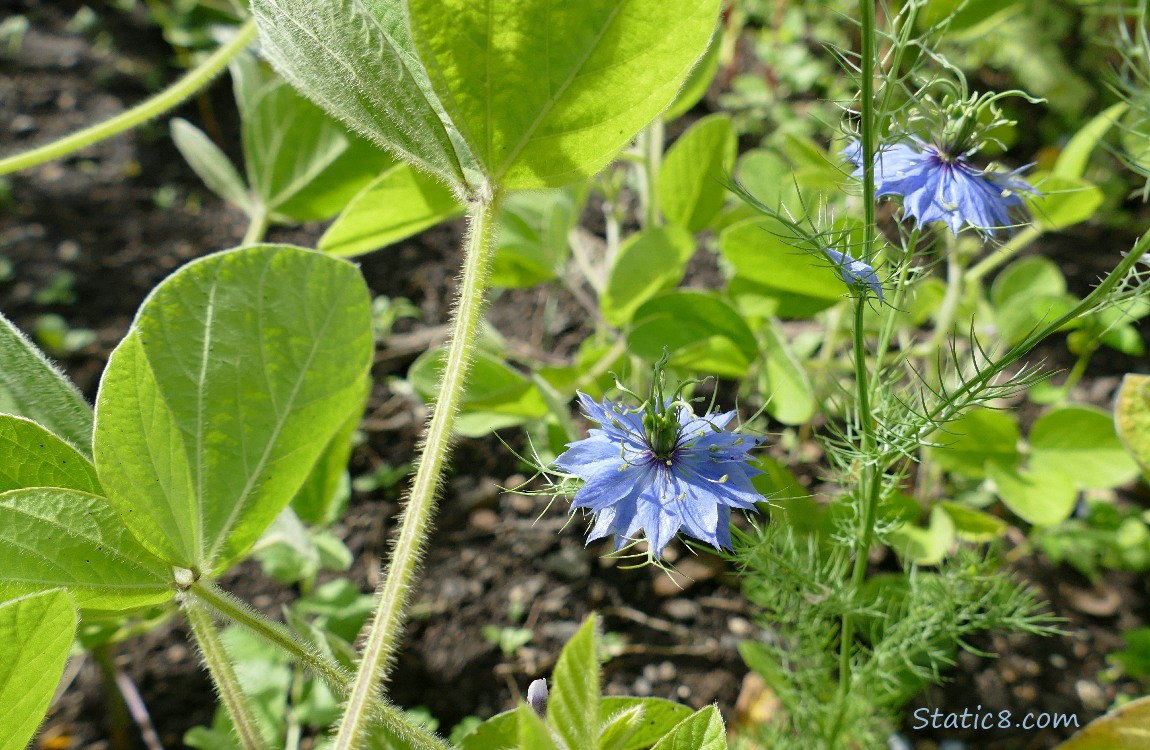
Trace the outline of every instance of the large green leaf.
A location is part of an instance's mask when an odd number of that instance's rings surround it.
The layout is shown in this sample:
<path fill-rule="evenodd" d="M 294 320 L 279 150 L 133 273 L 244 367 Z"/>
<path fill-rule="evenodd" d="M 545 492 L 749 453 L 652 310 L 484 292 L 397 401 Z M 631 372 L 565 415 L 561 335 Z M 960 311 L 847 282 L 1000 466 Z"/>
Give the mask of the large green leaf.
<path fill-rule="evenodd" d="M 555 278 L 562 270 L 569 254 L 569 233 L 576 225 L 585 197 L 585 191 L 567 189 L 512 194 L 504 203 L 498 235 L 498 244 L 493 263 L 491 281 L 492 286 L 512 288 L 525 288 Z"/>
<path fill-rule="evenodd" d="M 600 698 L 599 665 L 596 649 L 596 618 L 592 614 L 563 648 L 556 666 L 547 708 L 547 723 L 564 742 L 568 748 L 598 748 L 600 728 L 599 703 Z"/>
<path fill-rule="evenodd" d="M 76 609 L 65 591 L 53 590 L 0 604 L 0 750 L 25 750 L 46 713 L 63 672 L 74 636 L 76 625 Z"/>
<path fill-rule="evenodd" d="M 754 294 L 779 299 L 777 314 L 781 317 L 806 317 L 830 306 L 847 296 L 848 291 L 832 265 L 821 254 L 813 255 L 792 243 L 793 232 L 774 219 L 760 219 L 735 224 L 723 231 L 721 238 L 721 252 L 737 272 L 729 288 L 731 295 Z"/>
<path fill-rule="evenodd" d="M 341 257 L 355 256 L 385 247 L 462 213 L 463 209 L 449 189 L 405 164 L 396 164 L 385 171 L 355 196 L 320 239 L 317 247 L 322 252 Z"/>
<path fill-rule="evenodd" d="M 65 587 L 81 609 L 119 611 L 160 604 L 173 596 L 171 568 L 146 551 L 128 532 L 118 514 L 101 497 L 77 490 L 50 488 L 30 488 L 0 493 L 0 598 Z"/>
<path fill-rule="evenodd" d="M 1018 446 L 1020 431 L 1015 420 L 1005 412 L 982 408 L 977 408 L 968 412 L 960 418 L 944 425 L 930 437 L 930 456 L 933 461 L 947 471 L 973 478 L 982 478 L 986 476 L 988 463 L 1012 467 L 1020 460 Z"/>
<path fill-rule="evenodd" d="M 652 750 L 727 750 L 725 726 L 717 708 L 712 705 L 705 707 L 681 722 L 669 733 L 653 746 Z"/>
<path fill-rule="evenodd" d="M 638 132 L 671 103 L 693 65 L 703 53 L 715 27 L 719 0 L 587 0 L 575 3 L 552 0 L 525 0 L 479 3 L 462 0 L 408 0 L 412 36 L 440 102 L 468 144 L 487 178 L 507 188 L 537 188 L 558 186 L 593 174 L 605 166 Z"/>
<path fill-rule="evenodd" d="M 365 377 L 357 406 L 353 409 L 345 422 L 332 437 L 320 458 L 291 502 L 291 507 L 302 521 L 315 525 L 327 525 L 337 520 L 347 499 L 349 491 L 348 465 L 353 447 L 353 436 L 359 426 L 370 395 L 372 380 Z"/>
<path fill-rule="evenodd" d="M 7 413 L 32 419 L 69 442 L 86 455 L 90 456 L 92 439 L 92 410 L 74 386 L 62 373 L 52 366 L 36 346 L 6 318 L 0 315 L 0 413 Z"/>
<path fill-rule="evenodd" d="M 109 500 L 141 543 L 171 564 L 208 572 L 242 554 L 290 500 L 333 435 L 357 403 L 373 351 L 369 297 L 360 273 L 349 263 L 300 248 L 264 245 L 223 252 L 195 261 L 169 277 L 147 298 L 127 336 L 112 354 L 100 387 L 95 444 L 96 466 Z"/>
<path fill-rule="evenodd" d="M 767 412 L 784 424 L 795 425 L 804 424 L 812 418 L 817 407 L 813 388 L 802 363 L 792 350 L 777 320 L 769 317 L 763 324 L 763 347 L 764 363 L 761 386 L 763 395 L 767 400 Z"/>
<path fill-rule="evenodd" d="M 253 0 L 250 6 L 260 28 L 263 51 L 280 73 L 320 106 L 362 134 L 458 189 L 477 188 L 482 182 L 473 157 L 445 113 L 415 52 L 404 3 L 392 0 Z"/>
<path fill-rule="evenodd" d="M 646 302 L 635 312 L 633 328 L 628 339 L 632 352 L 653 361 L 661 357 L 665 348 L 671 353 L 671 364 L 723 377 L 741 377 L 758 355 L 758 347 L 753 334 L 739 314 L 719 297 L 701 292 L 680 290 L 662 294 Z"/>
<path fill-rule="evenodd" d="M 673 287 L 682 280 L 688 263 L 696 248 L 693 236 L 679 226 L 655 227 L 633 235 L 621 247 L 600 299 L 600 308 L 605 319 L 611 324 L 620 326 L 628 324 L 636 310 L 655 294 Z"/>
<path fill-rule="evenodd" d="M 525 703 L 521 703 L 516 711 L 518 731 L 519 750 L 561 750 L 560 746 L 554 740 L 547 724 Z M 594 750 L 597 745 L 585 745 L 580 747 Z"/>
<path fill-rule="evenodd" d="M 90 461 L 70 445 L 35 422 L 19 417 L 0 415 L 0 492 L 33 487 L 51 487 L 75 489 L 96 494 L 101 492 L 95 470 Z"/>
<path fill-rule="evenodd" d="M 1051 526 L 1066 520 L 1073 511 L 1078 492 L 1071 478 L 1060 471 L 1039 472 L 992 462 L 987 464 L 987 475 L 1006 507 L 1028 523 L 1040 526 Z"/>
<path fill-rule="evenodd" d="M 722 207 L 727 191 L 725 183 L 735 160 L 737 145 L 735 132 L 727 115 L 711 115 L 695 123 L 669 149 L 659 173 L 657 194 L 660 207 L 668 220 L 694 233 L 704 229 Z"/>
<path fill-rule="evenodd" d="M 1049 411 L 1037 420 L 1029 435 L 1031 468 L 1038 472 L 1060 472 L 1071 479 L 1078 489 L 1107 488 L 1116 487 L 1138 476 L 1139 470 L 1134 460 L 1129 456 L 1117 434 L 1111 414 L 1101 409 L 1087 406 L 1072 406 Z"/>

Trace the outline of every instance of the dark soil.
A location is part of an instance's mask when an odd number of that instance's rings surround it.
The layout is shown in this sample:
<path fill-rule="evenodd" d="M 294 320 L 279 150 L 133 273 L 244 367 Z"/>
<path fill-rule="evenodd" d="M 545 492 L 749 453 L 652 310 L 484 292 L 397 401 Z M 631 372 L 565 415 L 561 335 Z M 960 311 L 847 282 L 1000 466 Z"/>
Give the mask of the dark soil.
<path fill-rule="evenodd" d="M 539 521 L 543 500 L 498 491 L 519 483 L 524 470 L 507 446 L 492 439 L 459 441 L 391 693 L 403 706 L 426 706 L 446 730 L 467 715 L 487 716 L 512 706 L 531 679 L 549 674 L 562 644 L 593 609 L 602 615 L 604 631 L 619 634 L 617 655 L 606 664 L 606 692 L 661 696 L 699 707 L 714 702 L 731 718 L 747 669 L 736 652 L 738 641 L 757 632 L 735 580 L 722 562 L 673 546 L 670 551 L 690 577 L 681 590 L 657 570 L 620 570 L 601 544 L 584 549 L 581 525 L 564 526 L 564 509 L 554 509 Z M 69 158 L 19 173 L 0 185 L 0 255 L 12 263 L 12 276 L 0 284 L 0 311 L 30 332 L 42 314 L 60 314 L 72 328 L 93 330 L 95 343 L 57 357 L 90 399 L 109 353 L 124 334 L 138 305 L 157 281 L 191 258 L 239 244 L 245 218 L 204 189 L 166 137 L 165 121 L 99 144 Z M 1034 583 L 1065 623 L 1063 638 L 993 637 L 976 645 L 1003 655 L 998 661 L 962 655 L 949 684 L 920 696 L 910 709 L 1040 711 L 1073 713 L 1081 725 L 1105 711 L 1119 692 L 1135 693 L 1134 684 L 1100 682 L 1106 654 L 1121 646 L 1120 632 L 1150 621 L 1150 595 L 1145 577 L 1110 573 L 1096 586 L 1038 556 L 1022 555 L 1016 570 Z M 31 26 L 16 54 L 0 57 L 0 151 L 5 155 L 39 145 L 118 112 L 153 93 L 140 82 L 147 70 L 159 86 L 178 77 L 169 48 L 141 14 L 102 9 L 95 26 L 80 33 L 66 27 L 81 3 L 8 0 L 6 10 L 26 15 Z M 429 344 L 449 313 L 462 226 L 453 223 L 361 260 L 373 293 L 412 299 L 424 315 L 378 355 L 376 388 L 363 427 L 368 439 L 353 458 L 353 475 L 410 460 L 425 413 L 421 404 L 387 386 Z M 166 747 L 178 747 L 187 728 L 210 723 L 215 696 L 181 625 L 174 622 L 118 647 L 115 658 L 139 689 Z M 566 351 L 581 334 L 582 314 L 575 302 L 553 288 L 503 294 L 489 318 L 514 347 L 543 356 Z M 43 748 L 111 748 L 106 691 L 92 658 L 86 660 L 55 707 L 37 744 Z M 356 493 L 338 529 L 356 557 L 350 576 L 367 592 L 375 585 L 397 509 L 394 493 Z M 1049 748 L 1067 732 L 917 732 L 909 721 L 904 733 L 925 749 L 944 739 L 962 739 L 968 747 Z M 257 565 L 248 562 L 222 583 L 272 615 L 294 593 L 263 578 Z M 523 602 L 533 640 L 511 658 L 479 635 L 482 625 L 508 626 L 511 602 Z M 1106 403 L 1120 373 L 1137 365 L 1106 360 L 1097 378 L 1082 386 L 1093 402 Z M 204 110 L 230 111 L 227 82 L 217 82 L 210 93 L 177 113 L 197 121 Z M 313 245 L 321 226 L 272 230 L 270 241 Z M 43 297 L 64 272 L 72 275 L 71 296 Z M 502 435 L 512 449 L 523 445 L 517 430 Z M 1086 283 L 1094 279 L 1094 268 L 1083 268 Z M 560 312 L 544 317 L 547 302 Z"/>

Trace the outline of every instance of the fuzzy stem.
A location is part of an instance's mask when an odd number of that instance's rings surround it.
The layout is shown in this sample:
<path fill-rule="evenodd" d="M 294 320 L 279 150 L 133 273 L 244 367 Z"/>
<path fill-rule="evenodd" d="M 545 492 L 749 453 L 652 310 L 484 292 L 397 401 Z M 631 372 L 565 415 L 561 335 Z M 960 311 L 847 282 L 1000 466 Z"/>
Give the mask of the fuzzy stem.
<path fill-rule="evenodd" d="M 350 689 L 351 677 L 341 666 L 327 659 L 314 647 L 303 642 L 285 627 L 264 617 L 244 602 L 217 587 L 214 583 L 201 581 L 192 584 L 188 593 L 220 615 L 248 629 L 258 636 L 277 647 L 295 661 L 308 669 L 321 679 L 338 695 L 346 695 Z"/>
<path fill-rule="evenodd" d="M 431 527 L 431 520 L 456 413 L 461 401 L 479 328 L 494 251 L 494 236 L 503 195 L 497 190 L 489 196 L 473 201 L 469 209 L 469 233 L 450 346 L 439 389 L 400 530 L 395 540 L 388 572 L 379 590 L 377 607 L 363 650 L 360 664 L 333 750 L 353 750 L 361 746 L 370 718 L 369 710 L 387 677 L 391 659 L 397 647 L 404 620 L 404 606 Z"/>
<path fill-rule="evenodd" d="M 253 214 L 249 216 L 249 224 L 244 236 L 241 241 L 241 245 L 245 246 L 259 243 L 263 241 L 266 235 L 269 225 L 268 209 L 262 205 L 257 205 L 253 210 Z"/>
<path fill-rule="evenodd" d="M 226 67 L 228 63 L 255 39 L 257 31 L 254 19 L 250 19 L 238 29 L 234 38 L 170 87 L 138 105 L 112 118 L 40 147 L 0 160 L 0 175 L 11 173 L 57 159 L 135 127 L 146 121 L 173 109 L 205 86 Z"/>
<path fill-rule="evenodd" d="M 270 750 L 263 738 L 249 699 L 243 692 L 214 622 L 209 608 L 195 596 L 181 596 L 180 605 L 191 626 L 194 637 L 200 649 L 206 664 L 235 728 L 241 747 L 245 750 Z"/>

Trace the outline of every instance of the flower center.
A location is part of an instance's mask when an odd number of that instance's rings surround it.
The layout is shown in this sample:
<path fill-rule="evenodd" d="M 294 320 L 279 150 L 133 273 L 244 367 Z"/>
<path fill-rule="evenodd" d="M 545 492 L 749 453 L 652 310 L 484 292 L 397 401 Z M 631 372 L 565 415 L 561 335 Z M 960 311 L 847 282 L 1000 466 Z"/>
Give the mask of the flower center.
<path fill-rule="evenodd" d="M 643 418 L 643 422 L 646 441 L 655 458 L 662 462 L 669 462 L 677 446 L 680 432 L 680 426 L 675 414 L 660 405 L 658 405 L 646 412 Z"/>

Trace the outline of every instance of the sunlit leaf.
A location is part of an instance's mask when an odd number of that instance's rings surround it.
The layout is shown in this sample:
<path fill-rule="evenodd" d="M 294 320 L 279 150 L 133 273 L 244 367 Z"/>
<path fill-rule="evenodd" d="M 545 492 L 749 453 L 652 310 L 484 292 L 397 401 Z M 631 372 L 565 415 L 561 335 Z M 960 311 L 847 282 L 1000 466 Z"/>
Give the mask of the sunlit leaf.
<path fill-rule="evenodd" d="M 67 594 L 59 589 L 0 603 L 0 750 L 24 750 L 31 740 L 46 713 L 67 661 L 77 622 L 75 607 Z"/>

